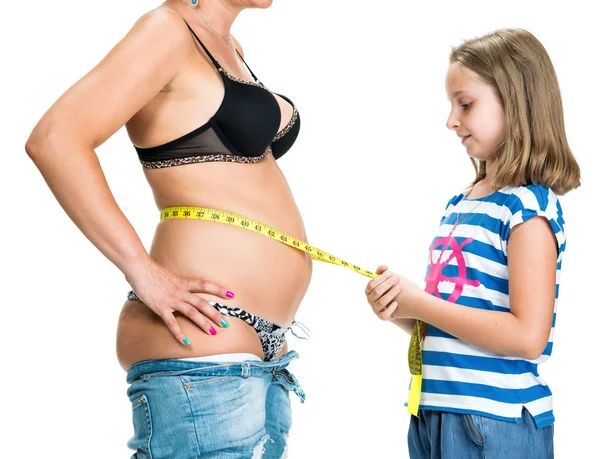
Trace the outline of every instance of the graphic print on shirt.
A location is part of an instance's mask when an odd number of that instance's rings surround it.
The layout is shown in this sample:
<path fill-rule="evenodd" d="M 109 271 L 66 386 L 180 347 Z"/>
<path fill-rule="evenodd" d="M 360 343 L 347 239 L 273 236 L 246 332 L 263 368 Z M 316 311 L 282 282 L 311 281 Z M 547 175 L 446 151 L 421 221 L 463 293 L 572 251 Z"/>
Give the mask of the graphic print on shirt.
<path fill-rule="evenodd" d="M 461 306 L 489 312 L 511 314 L 507 248 L 510 234 L 515 227 L 535 217 L 545 218 L 554 232 L 558 248 L 554 310 L 556 314 L 562 259 L 566 242 L 562 211 L 557 197 L 552 190 L 541 185 L 528 185 L 519 187 L 503 187 L 490 196 L 486 202 L 464 200 L 468 191 L 463 190 L 448 201 L 436 232 L 430 243 L 423 288 L 431 295 Z M 530 360 L 500 354 L 466 342 L 441 328 L 428 323 L 426 336 L 422 343 L 422 380 L 420 409 L 446 411 L 487 417 L 513 423 L 521 420 L 524 407 L 533 417 L 537 428 L 541 429 L 554 423 L 552 392 L 539 373 L 538 365 L 546 361 L 552 354 L 555 316 L 546 348 L 538 359 Z M 478 204 L 478 212 L 472 212 Z"/>
<path fill-rule="evenodd" d="M 461 245 L 453 236 L 449 236 L 438 239 L 431 244 L 429 255 L 429 263 L 430 267 L 425 280 L 426 285 L 425 290 L 428 293 L 440 298 L 439 283 L 445 281 L 454 283 L 455 287 L 452 293 L 446 300 L 455 303 L 461 295 L 465 285 L 468 285 L 476 287 L 480 285 L 480 281 L 467 279 L 467 269 L 465 260 L 462 251 L 464 247 L 473 241 L 473 238 L 466 238 Z M 457 267 L 457 277 L 448 277 L 442 274 L 443 269 L 452 259 L 456 259 Z M 433 262 L 433 251 L 439 248 L 442 248 L 437 260 Z M 442 257 L 447 248 L 451 250 L 446 260 L 442 260 Z"/>

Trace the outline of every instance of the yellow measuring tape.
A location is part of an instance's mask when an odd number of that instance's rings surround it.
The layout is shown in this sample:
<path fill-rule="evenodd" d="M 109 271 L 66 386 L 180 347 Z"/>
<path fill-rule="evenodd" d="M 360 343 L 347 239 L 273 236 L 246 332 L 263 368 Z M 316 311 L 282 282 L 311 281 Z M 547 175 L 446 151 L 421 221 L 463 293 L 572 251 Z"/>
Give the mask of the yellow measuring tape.
<path fill-rule="evenodd" d="M 176 206 L 162 209 L 160 220 L 177 219 L 193 219 L 217 222 L 239 227 L 269 237 L 294 248 L 310 254 L 313 259 L 345 267 L 370 278 L 376 278 L 377 274 L 345 261 L 281 231 L 257 221 L 235 213 L 216 209 L 190 206 Z M 422 377 L 421 342 L 423 336 L 425 324 L 419 321 L 415 321 L 415 326 L 411 338 L 408 357 L 410 371 L 412 376 L 409 395 L 408 410 L 411 414 L 417 416 L 420 398 Z"/>
<path fill-rule="evenodd" d="M 218 222 L 235 226 L 258 233 L 310 254 L 313 259 L 330 263 L 345 267 L 368 277 L 374 278 L 378 275 L 357 266 L 349 263 L 343 260 L 278 230 L 262 223 L 240 215 L 225 211 L 207 208 L 178 206 L 166 208 L 161 211 L 161 220 L 170 219 L 195 219 Z"/>

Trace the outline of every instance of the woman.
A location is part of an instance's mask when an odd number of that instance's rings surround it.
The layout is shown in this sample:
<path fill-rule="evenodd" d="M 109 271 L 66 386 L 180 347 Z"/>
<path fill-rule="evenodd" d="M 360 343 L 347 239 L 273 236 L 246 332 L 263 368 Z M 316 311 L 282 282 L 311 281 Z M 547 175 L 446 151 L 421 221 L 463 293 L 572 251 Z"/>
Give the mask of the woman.
<path fill-rule="evenodd" d="M 311 275 L 311 256 L 237 227 L 193 219 L 165 219 L 158 224 L 149 255 L 112 196 L 94 151 L 124 124 L 143 166 L 159 209 L 182 205 L 221 209 L 261 221 L 301 240 L 306 240 L 302 219 L 276 159 L 288 151 L 298 134 L 300 119 L 291 101 L 264 88 L 244 62 L 242 49 L 229 32 L 235 17 L 246 8 L 267 8 L 272 0 L 170 0 L 141 17 L 127 34 L 96 67 L 60 97 L 37 124 L 25 147 L 63 208 L 91 242 L 123 272 L 132 289 L 120 315 L 117 334 L 117 356 L 127 374 L 135 431 L 128 445 L 137 452 L 134 457 L 172 458 L 197 457 L 282 457 L 291 423 L 289 389 L 304 397 L 296 379 L 285 368 L 298 354 L 287 351 L 284 337 L 307 290 Z"/>

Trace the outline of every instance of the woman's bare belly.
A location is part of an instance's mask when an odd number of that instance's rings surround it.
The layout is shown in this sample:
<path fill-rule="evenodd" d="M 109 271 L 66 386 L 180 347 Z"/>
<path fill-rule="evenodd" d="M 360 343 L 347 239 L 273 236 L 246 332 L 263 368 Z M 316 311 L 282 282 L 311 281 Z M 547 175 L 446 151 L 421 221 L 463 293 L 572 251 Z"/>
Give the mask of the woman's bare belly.
<path fill-rule="evenodd" d="M 205 298 L 229 306 L 238 307 L 281 326 L 289 326 L 309 285 L 312 269 L 310 256 L 264 236 L 239 228 L 218 223 L 195 220 L 168 220 L 158 223 L 149 255 L 164 267 L 179 276 L 213 281 L 235 293 L 234 299 L 217 298 L 207 294 L 197 294 Z M 271 154 L 258 164 L 220 163 L 208 163 L 173 167 L 166 169 L 145 171 L 159 208 L 181 205 L 212 207 L 241 214 L 274 227 L 302 240 L 306 240 L 302 220 L 286 181 Z M 126 301 L 120 315 L 117 332 L 117 358 L 124 369 L 141 360 L 178 358 L 240 352 L 248 352 L 263 358 L 262 348 L 257 334 L 253 328 L 239 319 L 227 316 L 229 328 L 217 328 L 217 336 L 207 335 L 196 325 L 182 315 L 176 315 L 180 326 L 192 344 L 186 347 L 176 340 L 160 318 L 145 305 L 135 301 Z"/>

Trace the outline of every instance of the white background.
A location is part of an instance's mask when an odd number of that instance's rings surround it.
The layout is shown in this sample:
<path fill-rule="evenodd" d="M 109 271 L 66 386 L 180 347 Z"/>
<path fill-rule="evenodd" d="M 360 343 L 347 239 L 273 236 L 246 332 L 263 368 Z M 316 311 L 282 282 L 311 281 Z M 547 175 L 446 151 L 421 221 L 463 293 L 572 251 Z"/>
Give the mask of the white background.
<path fill-rule="evenodd" d="M 301 134 L 293 149 L 279 162 L 302 212 L 312 244 L 370 270 L 382 262 L 420 284 L 424 277 L 428 246 L 448 198 L 473 178 L 472 168 L 457 137 L 444 127 L 449 108 L 443 84 L 451 45 L 502 27 L 525 27 L 540 39 L 553 59 L 561 87 L 569 143 L 583 171 L 583 186 L 562 198 L 568 232 L 553 356 L 540 370 L 555 395 L 556 458 L 589 457 L 596 448 L 599 403 L 593 378 L 598 318 L 598 186 L 600 108 L 597 16 L 579 1 L 431 2 L 277 0 L 269 10 L 243 12 L 233 27 L 253 70 L 267 86 L 294 99 L 302 116 Z M 120 40 L 139 16 L 160 2 L 111 0 L 84 2 L 54 0 L 31 2 L 7 2 L 0 11 L 2 161 L 0 165 L 2 254 L 0 339 L 2 392 L 0 457 L 128 458 L 126 442 L 132 433 L 130 405 L 126 397 L 125 374 L 115 358 L 115 326 L 128 287 L 121 273 L 89 243 L 63 212 L 24 150 L 25 141 L 40 116 L 67 88 L 88 71 Z M 373 315 L 363 296 L 366 278 L 337 266 L 315 263 L 313 281 L 297 318 L 312 329 L 311 341 L 290 340 L 302 357 L 291 366 L 308 396 L 304 406 L 293 395 L 294 423 L 290 443 L 292 459 L 342 457 L 407 458 L 406 437 L 409 416 L 403 407 L 408 381 L 406 358 L 408 335 Z M 97 150 L 112 192 L 148 248 L 159 216 L 135 153 L 123 129 Z"/>

